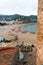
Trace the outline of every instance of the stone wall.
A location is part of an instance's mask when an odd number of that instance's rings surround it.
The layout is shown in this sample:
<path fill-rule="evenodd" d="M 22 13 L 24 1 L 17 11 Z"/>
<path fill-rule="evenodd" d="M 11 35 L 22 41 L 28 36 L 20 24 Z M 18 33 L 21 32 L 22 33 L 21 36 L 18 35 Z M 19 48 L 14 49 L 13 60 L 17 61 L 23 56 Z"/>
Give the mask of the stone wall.
<path fill-rule="evenodd" d="M 37 21 L 38 25 L 38 28 L 37 31 L 38 29 L 37 33 L 38 31 L 37 36 L 37 65 L 42 65 L 43 63 L 43 0 L 38 0 L 38 23 Z"/>

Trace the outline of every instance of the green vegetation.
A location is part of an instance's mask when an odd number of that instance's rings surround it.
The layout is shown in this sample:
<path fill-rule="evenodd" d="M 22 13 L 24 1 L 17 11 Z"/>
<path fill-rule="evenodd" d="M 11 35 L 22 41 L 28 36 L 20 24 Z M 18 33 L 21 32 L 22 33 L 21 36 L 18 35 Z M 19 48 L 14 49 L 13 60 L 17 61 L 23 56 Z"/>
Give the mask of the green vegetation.
<path fill-rule="evenodd" d="M 15 20 L 17 23 L 33 23 L 34 22 L 36 23 L 37 22 L 37 16 L 36 15 L 30 15 L 30 16 L 18 15 L 18 14 L 15 14 L 15 15 L 0 15 L 0 25 L 4 26 L 3 25 L 7 25 L 7 24 L 10 24 L 10 21 L 12 21 L 12 23 L 15 23 Z M 6 21 L 2 23 L 1 21 Z M 9 22 L 9 23 L 6 23 L 6 22 Z M 12 20 L 14 20 L 12 21 Z M 17 21 L 16 20 L 17 20 Z M 14 22 L 13 21 L 14 21 Z M 19 21 L 19 22 L 18 22 Z"/>
<path fill-rule="evenodd" d="M 3 26 L 8 25 L 5 23 L 1 23 L 0 21 L 0 25 Z"/>
<path fill-rule="evenodd" d="M 4 21 L 3 20 L 7 21 L 16 20 L 16 19 L 24 21 L 23 20 L 25 21 L 26 20 L 37 20 L 37 16 L 35 15 L 26 16 L 22 15 L 14 14 L 16 15 L 0 15 L 0 21 Z"/>

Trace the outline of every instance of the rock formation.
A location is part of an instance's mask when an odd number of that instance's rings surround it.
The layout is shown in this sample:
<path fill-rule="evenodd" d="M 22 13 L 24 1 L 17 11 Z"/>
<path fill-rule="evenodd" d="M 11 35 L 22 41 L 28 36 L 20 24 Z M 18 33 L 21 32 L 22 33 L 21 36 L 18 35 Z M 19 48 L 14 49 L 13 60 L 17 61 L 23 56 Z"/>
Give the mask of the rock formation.
<path fill-rule="evenodd" d="M 43 0 L 38 0 L 38 23 L 37 21 L 38 25 L 38 28 L 37 31 L 38 29 L 37 34 L 37 65 L 43 65 Z"/>

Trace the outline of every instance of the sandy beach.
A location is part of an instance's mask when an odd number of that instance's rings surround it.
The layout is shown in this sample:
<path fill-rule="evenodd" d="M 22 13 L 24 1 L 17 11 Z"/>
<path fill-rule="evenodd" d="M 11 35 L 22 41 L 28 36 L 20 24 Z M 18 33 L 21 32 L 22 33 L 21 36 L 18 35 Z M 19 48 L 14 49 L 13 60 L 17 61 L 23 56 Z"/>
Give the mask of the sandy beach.
<path fill-rule="evenodd" d="M 18 44 L 22 44 L 20 43 L 24 42 L 24 45 L 29 45 L 33 44 L 36 45 L 36 33 L 28 32 L 30 31 L 25 31 L 20 28 L 25 25 L 27 24 L 18 24 L 16 25 L 10 25 L 4 26 L 0 26 L 0 37 L 1 37 L 11 40 L 12 38 L 13 40 L 15 36 L 18 36 L 18 40 L 16 42 L 14 41 L 9 44 L 2 42 L 4 43 L 0 43 L 3 47 L 4 45 L 7 46 L 13 46 Z"/>

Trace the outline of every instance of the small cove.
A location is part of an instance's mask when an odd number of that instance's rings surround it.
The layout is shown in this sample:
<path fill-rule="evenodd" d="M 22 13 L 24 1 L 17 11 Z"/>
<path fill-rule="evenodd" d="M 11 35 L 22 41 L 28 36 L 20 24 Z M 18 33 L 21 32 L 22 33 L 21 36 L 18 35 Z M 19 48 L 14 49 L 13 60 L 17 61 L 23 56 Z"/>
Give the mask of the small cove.
<path fill-rule="evenodd" d="M 35 32 L 37 31 L 37 24 L 35 23 L 33 24 L 28 24 L 23 26 L 22 29 L 26 31 Z"/>

